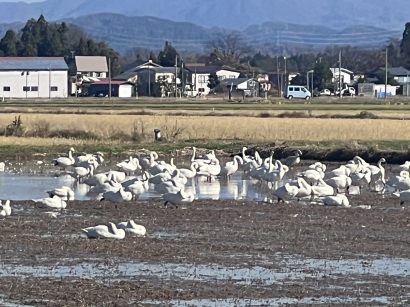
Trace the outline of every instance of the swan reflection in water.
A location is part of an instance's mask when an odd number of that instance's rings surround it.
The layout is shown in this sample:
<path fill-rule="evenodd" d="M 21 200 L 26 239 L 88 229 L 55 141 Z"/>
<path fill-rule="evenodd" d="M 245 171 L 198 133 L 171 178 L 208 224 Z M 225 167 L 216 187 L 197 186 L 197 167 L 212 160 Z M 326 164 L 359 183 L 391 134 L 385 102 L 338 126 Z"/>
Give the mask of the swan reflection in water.
<path fill-rule="evenodd" d="M 63 177 L 31 176 L 16 176 L 2 173 L 0 176 L 0 192 L 3 198 L 13 200 L 24 200 L 45 197 L 47 196 L 46 191 L 59 186 L 64 185 L 71 186 L 75 193 L 75 200 L 90 200 L 98 199 L 95 194 L 90 193 L 90 188 L 85 183 L 78 183 L 70 178 Z M 204 180 L 189 179 L 185 189 L 188 192 L 194 192 L 195 199 L 202 200 L 208 199 L 211 200 L 246 200 L 263 201 L 271 192 L 265 187 L 255 180 L 244 178 L 239 174 L 235 174 L 229 181 L 219 177 L 210 182 L 204 182 Z M 161 194 L 157 193 L 151 185 L 149 189 L 139 196 L 139 200 L 145 200 L 155 198 L 160 198 Z"/>

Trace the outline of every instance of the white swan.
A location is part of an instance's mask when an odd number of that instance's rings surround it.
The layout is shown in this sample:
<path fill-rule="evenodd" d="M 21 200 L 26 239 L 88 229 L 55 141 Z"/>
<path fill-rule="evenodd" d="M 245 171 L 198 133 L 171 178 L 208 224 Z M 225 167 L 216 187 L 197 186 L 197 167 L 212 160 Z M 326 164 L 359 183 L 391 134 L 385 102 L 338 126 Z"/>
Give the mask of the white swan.
<path fill-rule="evenodd" d="M 139 169 L 141 168 L 138 158 L 133 158 L 131 155 L 128 160 L 125 160 L 121 162 L 116 164 L 116 166 L 120 168 L 124 173 L 130 175 L 135 172 Z"/>
<path fill-rule="evenodd" d="M 405 163 L 400 165 L 399 168 L 401 171 L 409 171 L 410 169 L 410 161 L 405 161 Z"/>
<path fill-rule="evenodd" d="M 239 156 L 234 156 L 233 160 L 231 161 L 226 162 L 224 166 L 221 169 L 221 174 L 229 180 L 231 175 L 232 175 L 238 171 L 239 167 L 239 165 L 242 165 L 243 163 L 243 159 Z"/>
<path fill-rule="evenodd" d="M 179 191 L 184 188 L 184 185 L 178 182 L 173 179 L 172 179 L 163 182 L 154 186 L 154 188 L 156 192 L 160 194 L 171 193 L 175 193 Z"/>
<path fill-rule="evenodd" d="M 56 159 L 53 160 L 54 164 L 54 166 L 59 166 L 64 169 L 67 167 L 71 166 L 75 163 L 75 159 L 73 158 L 72 153 L 75 151 L 73 147 L 69 148 L 68 157 L 60 157 Z"/>
<path fill-rule="evenodd" d="M 122 185 L 116 181 L 112 179 L 107 181 L 106 181 L 91 188 L 89 192 L 91 194 L 101 194 L 109 191 L 113 192 L 117 192 L 118 190 L 122 188 Z"/>
<path fill-rule="evenodd" d="M 179 169 L 180 173 L 188 179 L 194 178 L 196 176 L 197 170 L 197 169 L 199 166 L 197 162 L 192 162 L 190 168 L 191 169 L 181 168 Z"/>
<path fill-rule="evenodd" d="M 208 181 L 210 182 L 212 179 L 212 177 L 217 176 L 219 175 L 221 171 L 221 167 L 218 159 L 213 159 L 209 164 L 205 164 L 199 167 L 199 169 L 197 173 L 198 176 L 206 176 Z"/>
<path fill-rule="evenodd" d="M 352 179 L 349 177 L 345 175 L 341 175 L 339 176 L 333 177 L 325 180 L 326 183 L 334 188 L 338 194 L 341 190 L 345 190 L 346 194 L 347 193 L 349 192 L 349 188 L 352 184 Z"/>
<path fill-rule="evenodd" d="M 364 186 L 369 186 L 369 185 L 371 181 L 371 172 L 368 168 L 364 173 L 362 172 L 355 172 L 350 175 L 350 177 L 352 180 L 352 184 L 353 186 L 357 186 L 359 187 L 359 191 L 360 195 L 363 187 Z"/>
<path fill-rule="evenodd" d="M 159 184 L 165 181 L 170 180 L 172 176 L 171 175 L 168 169 L 164 169 L 164 171 L 149 178 L 148 181 L 150 183 L 155 184 Z"/>
<path fill-rule="evenodd" d="M 330 196 L 334 195 L 335 193 L 335 191 L 333 187 L 329 185 L 320 178 L 317 183 L 317 185 L 312 186 L 312 192 L 313 196 L 317 197 Z"/>
<path fill-rule="evenodd" d="M 324 205 L 329 206 L 338 206 L 351 207 L 351 206 L 348 199 L 346 195 L 342 194 L 338 194 L 338 195 L 327 196 L 322 199 Z"/>
<path fill-rule="evenodd" d="M 6 200 L 4 204 L 3 205 L 1 199 L 0 201 L 0 216 L 4 217 L 12 215 L 11 214 L 12 210 L 10 204 L 10 200 Z"/>
<path fill-rule="evenodd" d="M 123 187 L 122 187 L 117 191 L 108 191 L 102 194 L 102 198 L 99 200 L 103 201 L 104 200 L 116 203 L 126 201 L 131 201 L 133 197 L 132 193 L 128 191 L 125 191 Z"/>
<path fill-rule="evenodd" d="M 195 196 L 193 192 L 185 192 L 184 189 L 179 190 L 181 191 L 175 192 L 166 193 L 162 196 L 165 201 L 164 206 L 167 206 L 168 202 L 176 207 L 181 204 L 184 203 L 188 203 L 192 202 L 195 198 Z"/>
<path fill-rule="evenodd" d="M 325 173 L 325 178 L 329 178 L 336 177 L 341 175 L 350 176 L 351 172 L 351 170 L 344 165 L 342 165 L 337 168 L 329 172 Z"/>
<path fill-rule="evenodd" d="M 312 196 L 312 186 L 307 183 L 304 179 L 299 177 L 297 180 L 298 192 L 295 197 L 299 199 Z"/>
<path fill-rule="evenodd" d="M 59 197 L 63 200 L 65 201 L 69 201 L 74 200 L 75 194 L 71 187 L 67 186 L 62 186 L 58 188 L 54 188 L 53 190 L 47 191 L 50 197 L 58 196 Z"/>
<path fill-rule="evenodd" d="M 93 227 L 89 227 L 81 229 L 82 232 L 86 234 L 88 238 L 93 238 L 114 239 L 124 239 L 125 237 L 125 231 L 122 229 L 118 229 L 114 223 L 110 222 L 109 226 L 103 225 L 98 225 Z"/>
<path fill-rule="evenodd" d="M 297 186 L 294 186 L 289 183 L 286 183 L 286 184 L 280 187 L 276 190 L 272 194 L 278 198 L 278 203 L 281 201 L 286 202 L 284 201 L 288 201 L 296 197 L 298 193 L 299 189 Z"/>
<path fill-rule="evenodd" d="M 135 182 L 129 185 L 125 188 L 126 190 L 132 193 L 134 201 L 135 200 L 140 196 L 138 195 L 140 195 L 149 189 L 148 181 L 147 180 L 143 181 L 139 180 L 136 180 Z"/>
<path fill-rule="evenodd" d="M 121 183 L 122 182 L 126 179 L 126 176 L 125 172 L 123 172 L 111 170 L 107 172 L 106 171 L 106 175 L 117 182 Z"/>
<path fill-rule="evenodd" d="M 51 197 L 39 199 L 33 199 L 31 200 L 38 204 L 38 206 L 42 208 L 46 208 L 59 209 L 65 209 L 67 205 L 66 201 L 57 196 L 53 196 L 55 197 Z"/>
<path fill-rule="evenodd" d="M 309 169 L 315 169 L 315 170 L 317 169 L 321 171 L 321 172 L 325 172 L 327 168 L 327 167 L 324 163 L 317 161 L 319 162 L 316 162 L 308 166 Z"/>
<path fill-rule="evenodd" d="M 117 224 L 117 228 L 119 229 L 123 229 L 126 233 L 130 233 L 139 236 L 145 236 L 146 232 L 146 227 L 143 226 L 135 223 L 134 220 L 130 220 L 126 222 L 121 222 Z"/>
<path fill-rule="evenodd" d="M 0 162 L 0 172 L 4 172 L 5 170 L 5 163 L 4 162 Z"/>
<path fill-rule="evenodd" d="M 104 173 L 98 173 L 100 174 L 96 174 L 91 177 L 87 178 L 83 181 L 84 183 L 90 186 L 95 186 L 101 184 L 112 179 L 112 175 Z"/>
<path fill-rule="evenodd" d="M 149 155 L 149 158 L 144 158 L 139 161 L 140 165 L 143 170 L 148 170 L 156 164 L 157 164 L 156 160 L 158 159 L 158 155 L 156 152 L 152 151 L 151 151 Z"/>
<path fill-rule="evenodd" d="M 305 179 L 308 183 L 312 185 L 317 184 L 317 182 L 321 179 L 323 179 L 325 174 L 320 167 L 315 168 L 317 169 L 309 169 L 304 171 L 297 174 L 298 177 L 301 177 Z"/>
<path fill-rule="evenodd" d="M 376 188 L 377 182 L 381 182 L 384 187 L 386 183 L 385 176 L 385 170 L 382 164 L 386 162 L 385 158 L 381 158 L 378 162 L 376 166 L 374 165 L 368 165 L 366 169 L 370 169 L 371 173 L 371 177 L 370 188 L 374 191 L 378 190 Z"/>

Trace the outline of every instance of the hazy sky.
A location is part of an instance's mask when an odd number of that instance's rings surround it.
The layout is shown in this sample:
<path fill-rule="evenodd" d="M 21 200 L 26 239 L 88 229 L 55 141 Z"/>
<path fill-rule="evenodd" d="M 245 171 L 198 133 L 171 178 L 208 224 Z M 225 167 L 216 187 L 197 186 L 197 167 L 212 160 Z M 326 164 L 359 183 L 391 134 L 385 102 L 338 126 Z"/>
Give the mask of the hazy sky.
<path fill-rule="evenodd" d="M 0 2 L 25 2 L 29 3 L 36 2 L 41 2 L 46 0 L 0 0 Z"/>

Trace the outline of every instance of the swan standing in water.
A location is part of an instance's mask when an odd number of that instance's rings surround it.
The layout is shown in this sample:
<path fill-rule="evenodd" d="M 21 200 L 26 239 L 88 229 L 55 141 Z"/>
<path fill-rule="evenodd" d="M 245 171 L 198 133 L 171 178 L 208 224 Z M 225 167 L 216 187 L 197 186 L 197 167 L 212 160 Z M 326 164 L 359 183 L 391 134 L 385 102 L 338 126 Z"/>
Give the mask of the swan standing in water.
<path fill-rule="evenodd" d="M 125 237 L 125 231 L 122 229 L 118 229 L 116 225 L 110 221 L 109 226 L 103 225 L 98 225 L 93 227 L 89 227 L 81 229 L 82 232 L 86 234 L 88 238 L 93 239 L 97 238 L 110 239 L 124 239 Z"/>
<path fill-rule="evenodd" d="M 199 166 L 197 162 L 192 162 L 191 165 L 190 169 L 182 168 L 179 169 L 180 173 L 188 179 L 194 178 L 195 177 L 197 173 L 197 169 Z"/>
<path fill-rule="evenodd" d="M 134 220 L 130 220 L 126 222 L 121 222 L 117 224 L 117 228 L 119 229 L 123 229 L 125 232 L 133 234 L 139 236 L 145 236 L 146 232 L 146 227 L 143 226 L 135 223 Z"/>
<path fill-rule="evenodd" d="M 12 215 L 11 214 L 12 210 L 10 204 L 10 200 L 6 200 L 4 204 L 3 205 L 1 199 L 0 201 L 0 216 L 4 217 Z"/>
<path fill-rule="evenodd" d="M 231 161 L 226 162 L 224 166 L 222 167 L 221 171 L 221 175 L 225 177 L 228 181 L 230 178 L 230 176 L 237 172 L 239 168 L 240 167 L 238 166 L 243 164 L 243 159 L 239 156 L 234 156 L 233 160 Z"/>

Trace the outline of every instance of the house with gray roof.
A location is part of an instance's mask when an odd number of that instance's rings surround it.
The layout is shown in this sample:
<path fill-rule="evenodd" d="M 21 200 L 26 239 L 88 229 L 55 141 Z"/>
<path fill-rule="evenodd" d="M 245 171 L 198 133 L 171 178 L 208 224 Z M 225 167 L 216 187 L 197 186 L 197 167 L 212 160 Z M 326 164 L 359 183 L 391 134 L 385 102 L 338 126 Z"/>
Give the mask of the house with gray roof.
<path fill-rule="evenodd" d="M 14 98 L 66 98 L 68 95 L 68 67 L 63 57 L 0 57 L 0 99 L 4 100 Z"/>
<path fill-rule="evenodd" d="M 182 83 L 184 86 L 187 84 L 186 80 L 188 79 L 189 71 L 180 67 L 164 67 L 149 60 L 149 61 L 138 66 L 132 68 L 114 77 L 113 80 L 127 82 L 134 84 L 136 93 L 140 96 L 154 96 L 161 97 L 172 96 L 175 92 L 175 84 L 177 87 L 177 91 L 181 94 Z"/>
<path fill-rule="evenodd" d="M 230 92 L 230 95 L 239 94 L 244 98 L 247 97 L 258 97 L 259 95 L 259 83 L 257 79 L 253 78 L 228 78 L 230 79 L 225 79 L 221 81 L 221 85 L 225 88 L 227 92 Z"/>

